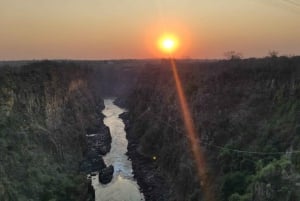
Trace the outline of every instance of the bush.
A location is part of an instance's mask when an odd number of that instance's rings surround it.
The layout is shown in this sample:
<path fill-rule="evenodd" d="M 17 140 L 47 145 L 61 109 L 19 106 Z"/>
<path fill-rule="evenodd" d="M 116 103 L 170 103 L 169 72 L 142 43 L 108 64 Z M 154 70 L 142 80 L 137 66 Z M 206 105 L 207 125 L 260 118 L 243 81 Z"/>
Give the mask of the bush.
<path fill-rule="evenodd" d="M 241 196 L 237 193 L 232 194 L 229 198 L 228 201 L 241 201 Z"/>
<path fill-rule="evenodd" d="M 239 171 L 235 171 L 237 172 L 230 173 L 224 176 L 224 180 L 222 188 L 222 192 L 224 196 L 225 201 L 226 200 L 234 193 L 244 194 L 247 188 L 247 178 L 248 176 L 244 173 Z"/>

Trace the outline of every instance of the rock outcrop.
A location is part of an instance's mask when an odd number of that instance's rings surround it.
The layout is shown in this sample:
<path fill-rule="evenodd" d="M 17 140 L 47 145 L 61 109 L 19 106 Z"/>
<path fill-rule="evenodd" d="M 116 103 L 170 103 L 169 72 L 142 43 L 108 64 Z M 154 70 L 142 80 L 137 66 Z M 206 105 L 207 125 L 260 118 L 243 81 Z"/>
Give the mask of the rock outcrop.
<path fill-rule="evenodd" d="M 107 167 L 99 170 L 99 182 L 103 184 L 108 184 L 110 181 L 111 183 L 112 177 L 113 179 L 114 167 L 111 165 Z"/>

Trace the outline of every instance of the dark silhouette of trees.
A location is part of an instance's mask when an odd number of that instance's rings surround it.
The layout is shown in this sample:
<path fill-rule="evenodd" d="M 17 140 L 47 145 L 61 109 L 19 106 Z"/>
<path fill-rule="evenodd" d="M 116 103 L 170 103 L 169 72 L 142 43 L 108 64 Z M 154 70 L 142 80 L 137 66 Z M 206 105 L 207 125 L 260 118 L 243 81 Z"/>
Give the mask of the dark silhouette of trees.
<path fill-rule="evenodd" d="M 227 51 L 229 52 L 225 52 L 224 55 L 228 60 L 240 60 L 242 58 L 242 54 L 240 52 L 232 51 Z"/>
<path fill-rule="evenodd" d="M 269 51 L 269 57 L 272 58 L 277 58 L 279 54 L 279 52 L 274 50 L 270 50 L 272 51 Z"/>

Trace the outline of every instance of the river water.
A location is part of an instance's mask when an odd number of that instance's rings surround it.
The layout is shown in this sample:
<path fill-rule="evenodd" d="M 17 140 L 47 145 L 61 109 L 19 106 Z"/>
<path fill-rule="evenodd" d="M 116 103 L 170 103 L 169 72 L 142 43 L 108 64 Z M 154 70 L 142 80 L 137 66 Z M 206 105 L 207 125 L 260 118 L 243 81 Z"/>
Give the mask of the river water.
<path fill-rule="evenodd" d="M 113 180 L 109 184 L 105 185 L 99 183 L 98 179 L 98 175 L 92 177 L 92 184 L 95 190 L 95 197 L 96 201 L 139 201 L 144 200 L 143 194 L 139 191 L 139 187 L 133 177 L 132 170 L 132 165 L 130 160 L 129 162 L 127 155 L 126 156 L 128 142 L 127 142 L 125 130 L 124 131 L 125 126 L 123 122 L 119 117 L 119 115 L 126 111 L 121 108 L 117 106 L 113 103 L 113 99 L 104 99 L 105 108 L 102 112 L 105 116 L 104 120 L 104 124 L 109 127 L 112 138 L 111 151 L 103 158 L 107 166 L 112 164 L 114 167 L 114 171 Z"/>

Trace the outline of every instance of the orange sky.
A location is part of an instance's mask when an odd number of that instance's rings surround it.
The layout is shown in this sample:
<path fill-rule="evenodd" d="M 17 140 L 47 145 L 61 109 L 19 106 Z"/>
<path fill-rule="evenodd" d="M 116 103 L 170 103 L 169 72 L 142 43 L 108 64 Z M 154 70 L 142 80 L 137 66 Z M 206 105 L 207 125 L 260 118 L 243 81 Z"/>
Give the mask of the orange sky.
<path fill-rule="evenodd" d="M 114 59 L 163 57 L 162 53 L 158 52 L 157 47 L 158 37 L 166 32 L 176 34 L 180 40 L 180 45 L 176 57 L 207 58 L 222 58 L 225 51 L 234 50 L 240 52 L 246 57 L 259 56 L 266 56 L 269 50 L 275 50 L 284 55 L 300 55 L 300 2 L 295 0 L 220 0 L 216 1 L 210 0 L 114 0 L 14 0 L 0 0 L 0 60 L 31 59 Z"/>

